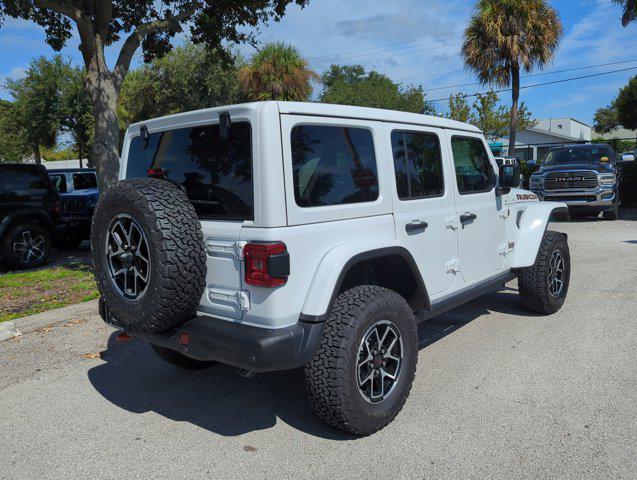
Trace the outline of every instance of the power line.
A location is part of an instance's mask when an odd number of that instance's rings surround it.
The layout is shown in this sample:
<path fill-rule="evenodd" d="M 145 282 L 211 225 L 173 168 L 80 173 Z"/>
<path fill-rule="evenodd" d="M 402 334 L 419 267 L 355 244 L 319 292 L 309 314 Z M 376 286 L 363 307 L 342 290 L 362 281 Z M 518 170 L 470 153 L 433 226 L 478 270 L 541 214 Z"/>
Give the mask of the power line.
<path fill-rule="evenodd" d="M 579 49 L 572 50 L 568 51 L 569 54 L 578 52 L 583 51 L 589 51 L 611 46 L 621 46 L 637 42 L 637 40 L 631 40 L 626 42 L 612 43 L 605 44 L 599 45 L 592 47 L 586 47 Z M 462 72 L 466 69 L 461 69 L 442 73 L 431 74 L 420 76 L 403 77 L 403 78 L 395 79 L 393 80 L 399 82 L 401 81 L 419 78 L 425 78 L 436 77 L 449 74 Z M 541 75 L 539 74 L 532 74 L 535 75 Z M 546 72 L 547 74 L 552 72 Z"/>
<path fill-rule="evenodd" d="M 520 86 L 520 90 L 525 89 L 556 84 L 577 80 L 596 77 L 610 74 L 633 70 L 637 69 L 637 67 L 630 67 L 628 68 L 622 69 L 605 72 L 570 78 L 535 84 L 528 85 L 524 85 Z M 434 102 L 447 101 L 449 97 L 443 97 L 445 98 L 432 99 L 426 101 Z M 466 94 L 465 97 L 475 97 L 489 92 L 485 92 L 479 93 L 478 92 L 471 94 Z M 505 89 L 495 90 L 494 93 L 498 93 L 507 92 L 513 90 L 510 88 Z"/>
<path fill-rule="evenodd" d="M 410 43 L 417 43 L 429 38 L 434 38 L 438 35 L 424 35 L 414 40 L 398 42 L 379 46 L 353 50 L 342 52 L 337 52 L 330 54 L 308 57 L 307 60 L 328 59 L 336 56 L 343 55 L 347 58 L 360 56 L 356 53 L 363 52 L 368 52 L 374 50 L 382 50 L 393 46 L 409 44 Z M 564 12 L 569 14 L 585 10 L 590 10 L 589 6 Z M 609 0 L 597 5 L 599 6 L 607 5 L 613 2 Z M 464 31 L 464 27 L 463 29 L 457 30 L 450 33 L 459 33 Z M 581 2 L 577 0 L 565 5 L 570 5 Z M 561 17 L 564 19 L 570 19 L 574 17 Z M 447 33 L 441 35 L 446 36 L 450 34 Z M 368 54 L 372 56 L 376 54 Z M 343 60 L 342 56 L 339 60 Z"/>
<path fill-rule="evenodd" d="M 350 64 L 358 62 L 368 58 L 380 59 L 391 58 L 404 55 L 417 54 L 425 48 L 434 45 L 439 45 L 440 41 L 423 45 L 413 45 L 395 49 L 396 50 L 402 50 L 415 49 L 414 51 L 377 57 L 383 50 L 393 46 L 411 43 L 417 43 L 429 39 L 434 40 L 436 37 L 443 38 L 462 33 L 464 29 L 458 30 L 439 35 L 427 35 L 415 40 L 396 43 L 345 52 L 339 52 L 322 56 L 308 57 L 309 61 L 320 59 L 328 59 L 335 56 L 344 55 L 330 62 L 322 61 L 313 67 L 318 69 L 329 67 L 332 63 L 350 60 L 350 62 L 340 64 Z M 612 5 L 606 5 L 613 3 L 609 0 L 600 4 L 601 7 L 594 11 L 604 10 L 615 7 Z M 580 16 L 580 14 L 572 16 L 563 16 L 561 20 L 568 20 Z M 567 12 L 571 13 L 583 10 L 590 10 L 589 6 Z M 364 54 L 355 54 L 358 52 L 368 52 L 372 50 L 382 50 L 378 52 L 372 52 Z M 443 47 L 452 45 L 446 42 L 442 42 L 447 44 L 441 46 Z M 435 51 L 435 49 L 430 49 L 430 51 Z"/>
<path fill-rule="evenodd" d="M 637 58 L 632 60 L 628 60 L 587 66 L 568 69 L 551 71 L 552 72 L 544 72 L 533 74 L 525 75 L 520 78 L 528 78 L 532 77 L 549 75 L 553 74 L 570 72 L 606 66 L 616 65 L 629 63 L 636 62 Z M 424 91 L 428 92 L 440 90 L 451 89 L 460 87 L 477 85 L 481 85 L 481 82 L 472 82 L 474 83 L 469 83 L 444 86 L 432 88 L 424 89 Z"/>

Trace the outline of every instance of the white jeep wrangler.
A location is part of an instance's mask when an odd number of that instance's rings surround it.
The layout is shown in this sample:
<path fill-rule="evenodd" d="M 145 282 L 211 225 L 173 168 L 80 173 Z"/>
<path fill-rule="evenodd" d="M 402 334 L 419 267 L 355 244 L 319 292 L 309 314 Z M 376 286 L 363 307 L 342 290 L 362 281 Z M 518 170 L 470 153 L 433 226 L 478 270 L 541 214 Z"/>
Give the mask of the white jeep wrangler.
<path fill-rule="evenodd" d="M 533 193 L 512 188 L 520 177 L 518 165 L 497 166 L 480 131 L 470 125 L 432 116 L 356 107 L 307 103 L 265 102 L 202 110 L 155 119 L 131 126 L 125 135 L 119 185 L 102 196 L 93 220 L 92 248 L 104 320 L 149 343 L 162 358 L 182 368 L 203 368 L 216 361 L 237 367 L 245 374 L 304 367 L 307 390 L 313 409 L 329 423 L 348 432 L 366 436 L 386 426 L 403 407 L 414 378 L 419 348 L 416 324 L 500 287 L 517 276 L 522 303 L 533 311 L 551 315 L 562 306 L 569 286 L 570 261 L 566 235 L 546 230 L 550 217 L 569 212 L 563 203 L 540 202 Z"/>

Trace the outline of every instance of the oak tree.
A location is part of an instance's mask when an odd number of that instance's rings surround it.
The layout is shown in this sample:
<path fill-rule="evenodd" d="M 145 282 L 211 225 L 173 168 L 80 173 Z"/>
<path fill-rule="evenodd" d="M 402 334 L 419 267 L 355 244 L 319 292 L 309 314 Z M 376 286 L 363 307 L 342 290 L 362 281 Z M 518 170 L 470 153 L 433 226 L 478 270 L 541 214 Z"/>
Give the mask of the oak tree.
<path fill-rule="evenodd" d="M 141 45 L 145 62 L 163 56 L 171 49 L 171 39 L 187 25 L 194 43 L 201 43 L 220 50 L 224 41 L 243 42 L 256 40 L 254 30 L 246 27 L 255 27 L 271 19 L 278 20 L 285 14 L 286 6 L 293 2 L 303 7 L 309 0 L 74 0 L 0 0 L 0 22 L 6 16 L 33 21 L 44 28 L 47 43 L 56 51 L 61 50 L 72 36 L 74 25 L 79 35 L 80 49 L 86 71 L 85 87 L 91 99 L 95 126 L 93 157 L 102 189 L 108 189 L 116 183 L 119 163 L 118 147 L 119 139 L 117 108 L 118 98 L 135 53 Z M 114 66 L 109 68 L 105 55 L 105 48 L 121 41 L 121 47 Z"/>

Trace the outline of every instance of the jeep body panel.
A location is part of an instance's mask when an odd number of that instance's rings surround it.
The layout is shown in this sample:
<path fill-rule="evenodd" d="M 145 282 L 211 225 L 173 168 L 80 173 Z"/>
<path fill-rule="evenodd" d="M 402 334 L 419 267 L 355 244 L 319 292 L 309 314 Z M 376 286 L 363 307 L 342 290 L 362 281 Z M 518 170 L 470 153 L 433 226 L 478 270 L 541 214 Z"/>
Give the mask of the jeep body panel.
<path fill-rule="evenodd" d="M 411 254 L 404 244 L 396 240 L 379 238 L 379 239 L 362 240 L 344 244 L 333 248 L 324 255 L 315 271 L 313 278 L 302 308 L 302 318 L 324 318 L 333 303 L 334 297 L 338 291 L 344 276 L 357 262 L 383 256 L 399 255 L 408 261 L 409 265 L 417 265 Z M 420 271 L 416 271 L 420 278 Z"/>
<path fill-rule="evenodd" d="M 535 262 L 538 250 L 544 234 L 553 215 L 568 207 L 563 203 L 554 202 L 535 202 L 525 206 L 519 219 L 519 232 L 511 262 L 511 268 L 515 269 L 532 266 Z"/>
<path fill-rule="evenodd" d="M 300 321 L 319 322 L 324 320 L 349 268 L 363 257 L 371 255 L 400 255 L 416 268 L 413 289 L 420 294 L 412 306 L 416 309 L 431 311 L 434 305 L 450 305 L 468 292 L 478 292 L 509 277 L 515 268 L 532 265 L 551 210 L 537 208 L 537 196 L 517 188 L 502 196 L 496 193 L 498 166 L 481 132 L 475 126 L 431 116 L 358 107 L 289 102 L 260 102 L 201 110 L 154 119 L 131 125 L 125 135 L 119 178 L 127 178 L 129 164 L 138 160 L 130 157 L 131 143 L 146 130 L 151 136 L 178 129 L 217 125 L 222 113 L 229 113 L 232 123 L 249 122 L 252 146 L 253 217 L 245 220 L 218 220 L 200 218 L 207 254 L 207 286 L 201 299 L 197 319 L 269 330 L 291 328 Z M 373 201 L 309 207 L 300 207 L 295 198 L 291 135 L 293 128 L 304 125 L 363 129 L 371 133 L 377 170 L 378 196 Z M 444 187 L 442 195 L 418 199 L 401 200 L 398 195 L 391 135 L 394 130 L 434 135 L 439 141 Z M 248 242 L 284 242 L 290 259 L 290 273 L 284 285 L 272 288 L 247 285 L 243 249 Z M 489 190 L 464 195 L 458 190 L 453 154 L 453 138 L 469 138 L 483 146 L 495 178 Z M 517 227 L 518 211 L 529 210 L 522 215 L 524 227 Z M 467 214 L 476 215 L 472 220 L 463 221 Z M 552 204 L 554 209 L 564 204 Z"/>

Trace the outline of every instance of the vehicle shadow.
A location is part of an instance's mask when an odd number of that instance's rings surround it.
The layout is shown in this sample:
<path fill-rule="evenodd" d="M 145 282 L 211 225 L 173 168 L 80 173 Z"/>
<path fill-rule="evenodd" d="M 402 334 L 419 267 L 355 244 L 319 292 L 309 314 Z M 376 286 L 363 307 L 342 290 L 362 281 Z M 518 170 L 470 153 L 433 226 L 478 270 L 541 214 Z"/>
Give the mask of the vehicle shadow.
<path fill-rule="evenodd" d="M 88 377 L 95 389 L 110 402 L 126 411 L 139 414 L 153 412 L 175 421 L 188 422 L 222 436 L 235 436 L 272 427 L 280 420 L 297 429 L 311 435 L 332 440 L 350 440 L 355 439 L 332 428 L 313 415 L 304 394 L 302 369 L 262 374 L 249 378 L 240 377 L 233 368 L 219 364 L 202 371 L 189 371 L 177 369 L 161 360 L 146 343 L 135 340 L 123 343 L 116 342 L 117 331 L 111 335 L 106 350 L 100 354 L 104 363 L 89 370 Z M 528 315 L 519 304 L 517 290 L 508 289 L 486 296 L 421 324 L 418 329 L 420 348 L 424 349 L 483 315 L 495 312 Z"/>

